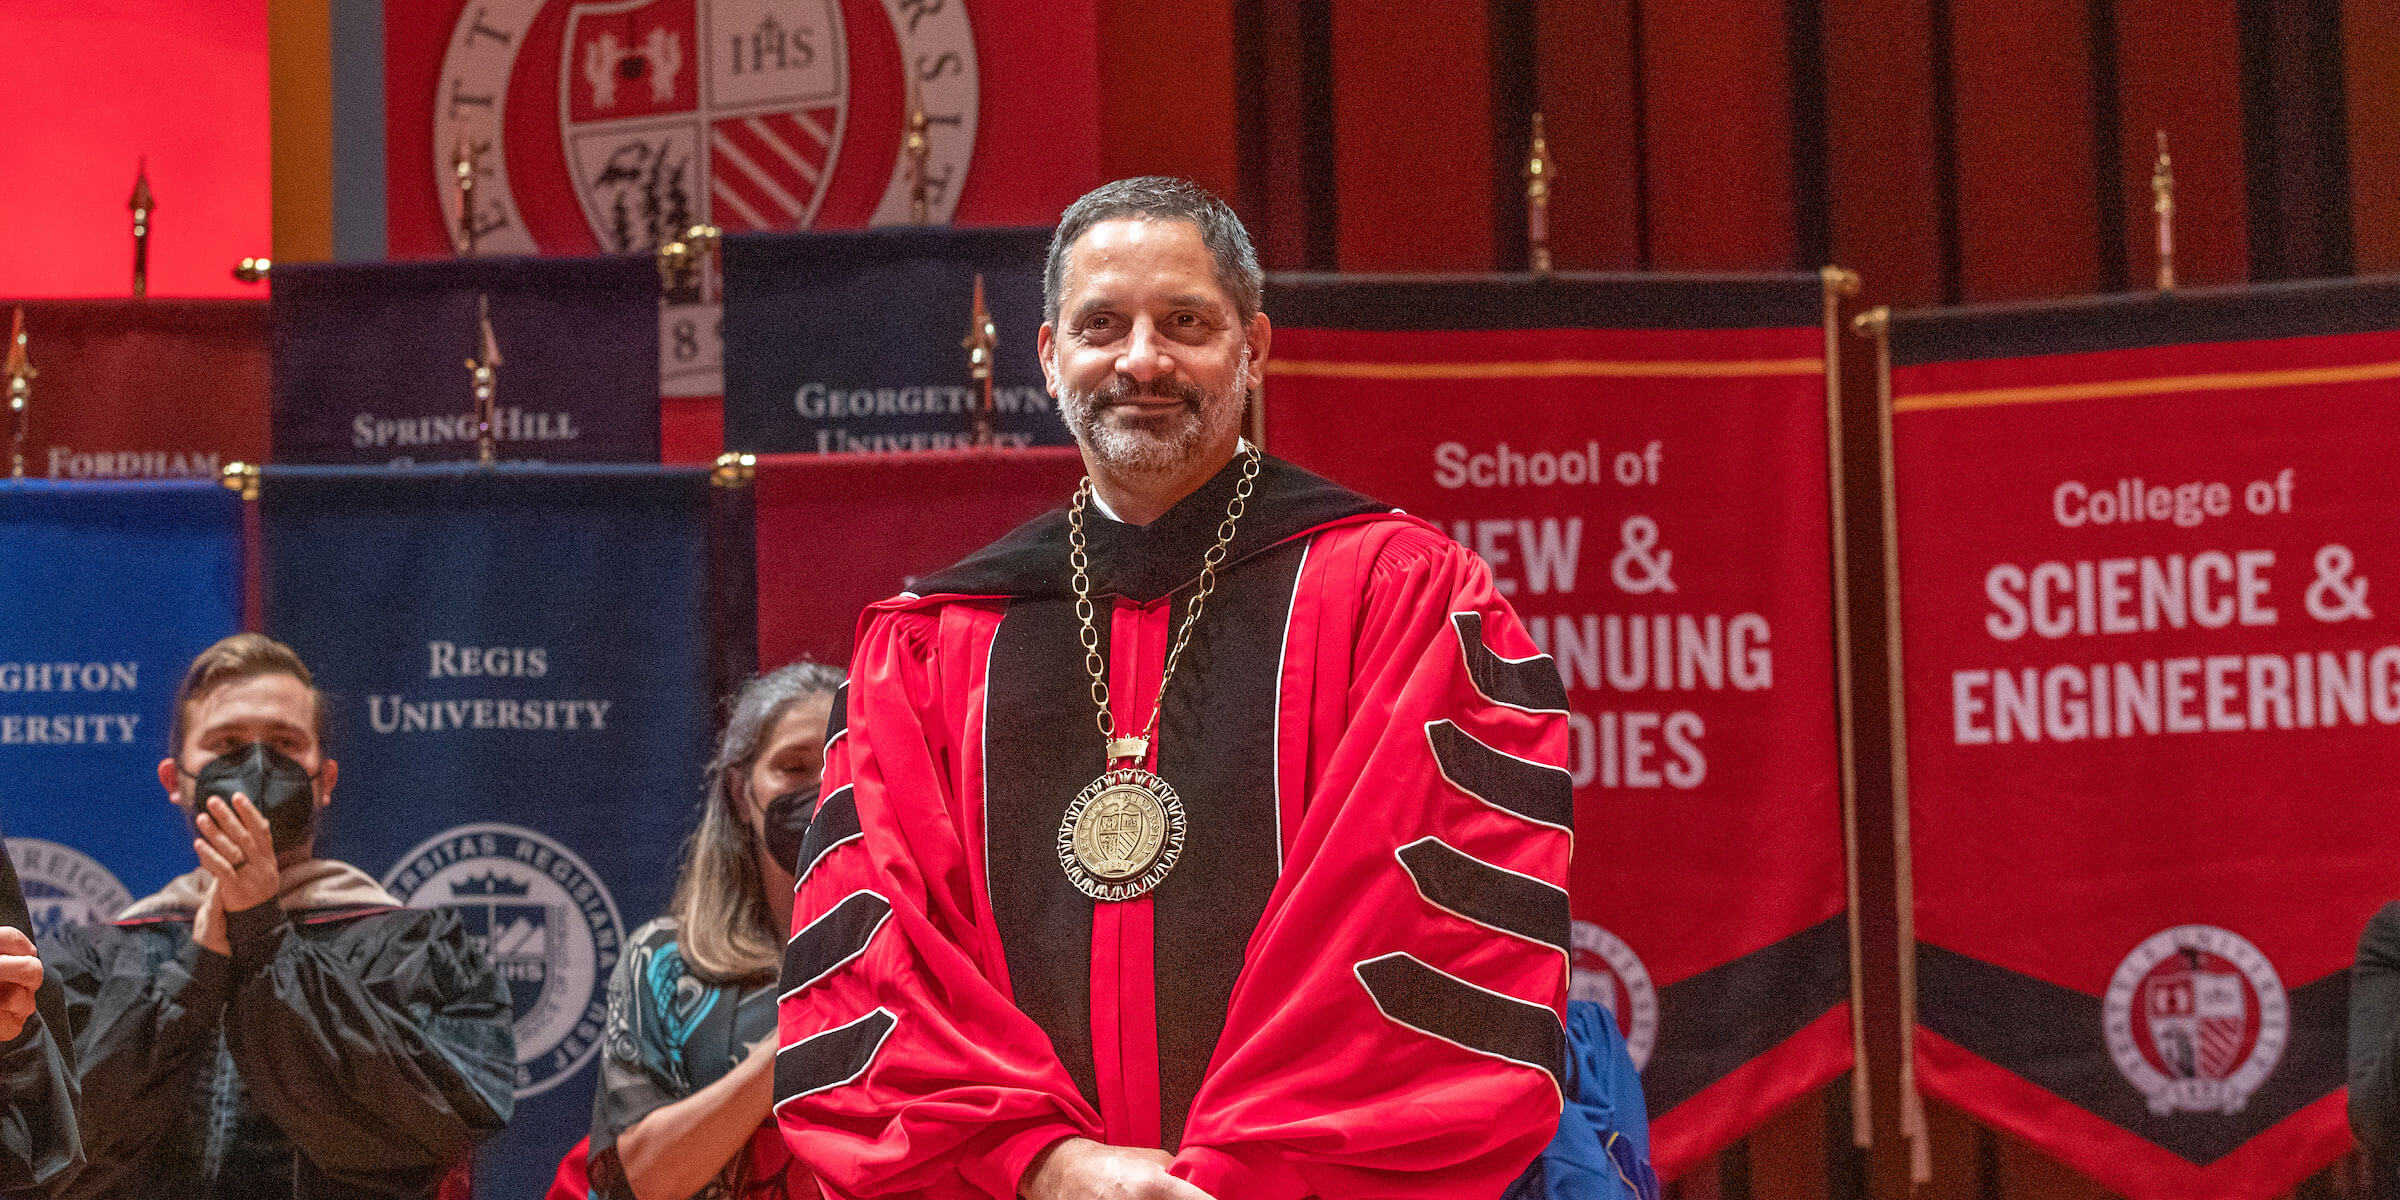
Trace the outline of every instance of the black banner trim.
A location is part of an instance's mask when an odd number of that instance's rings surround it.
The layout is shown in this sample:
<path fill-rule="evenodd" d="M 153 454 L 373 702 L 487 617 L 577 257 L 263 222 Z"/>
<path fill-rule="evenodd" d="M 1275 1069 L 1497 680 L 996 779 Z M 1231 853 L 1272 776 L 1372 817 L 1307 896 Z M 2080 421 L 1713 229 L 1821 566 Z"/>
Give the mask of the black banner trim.
<path fill-rule="evenodd" d="M 1353 971 L 1381 1013 L 1393 1023 L 1472 1052 L 1545 1072 L 1562 1095 L 1567 1036 L 1557 1014 L 1549 1008 L 1484 988 L 1438 970 L 1402 951 L 1355 963 Z"/>
<path fill-rule="evenodd" d="M 1430 835 L 1396 849 L 1394 854 L 1427 903 L 1479 926 L 1568 953 L 1572 942 L 1568 892 L 1546 881 L 1480 860 Z"/>
<path fill-rule="evenodd" d="M 1572 835 L 1573 809 L 1572 778 L 1565 770 L 1525 760 L 1486 745 L 1448 719 L 1427 722 L 1425 730 L 1440 773 L 1452 786 L 1489 806 L 1521 818 Z"/>
<path fill-rule="evenodd" d="M 1652 1116 L 1661 1115 L 1793 1037 L 1849 996 L 1847 921 L 1838 915 L 1761 948 L 1659 989 L 1659 1032 L 1643 1076 L 1643 1090 Z"/>
<path fill-rule="evenodd" d="M 1495 705 L 1537 714 L 1564 714 L 1568 712 L 1564 683 L 1554 658 L 1546 653 L 1517 659 L 1507 658 L 1490 649 L 1482 639 L 1482 614 L 1474 612 L 1457 612 L 1450 615 L 1464 655 L 1470 680 L 1478 693 Z"/>
<path fill-rule="evenodd" d="M 809 1037 L 779 1050 L 775 1062 L 776 1113 L 795 1100 L 856 1081 L 869 1069 L 896 1024 L 896 1016 L 887 1008 L 880 1007 L 856 1020 Z"/>
<path fill-rule="evenodd" d="M 2143 1094 L 2116 1068 L 2105 1039 L 2103 999 L 1925 942 L 1917 943 L 1920 1024 L 1960 1048 L 2197 1166 L 2208 1166 L 2279 1123 L 2345 1085 L 2350 974 L 2346 968 L 2286 991 L 2289 1026 L 2283 1056 L 2238 1113 L 2151 1112 Z"/>
<path fill-rule="evenodd" d="M 1890 343 L 1894 367 L 1946 362 L 2084 353 L 2197 343 L 2233 342 L 2388 331 L 2400 326 L 2400 276 L 2375 279 L 2315 280 L 2103 296 L 2064 301 L 1963 307 L 1897 313 L 1892 317 Z"/>
<path fill-rule="evenodd" d="M 1280 327 L 1399 331 L 1521 330 L 1530 328 L 1711 329 L 1816 327 L 1822 324 L 1823 285 L 1819 275 L 1675 274 L 1564 272 L 1550 275 L 1398 275 L 1279 273 L 1268 276 L 1263 307 Z"/>
<path fill-rule="evenodd" d="M 784 953 L 781 972 L 782 991 L 777 1002 L 789 1000 L 861 954 L 893 912 L 889 902 L 870 890 L 855 891 L 792 936 Z"/>

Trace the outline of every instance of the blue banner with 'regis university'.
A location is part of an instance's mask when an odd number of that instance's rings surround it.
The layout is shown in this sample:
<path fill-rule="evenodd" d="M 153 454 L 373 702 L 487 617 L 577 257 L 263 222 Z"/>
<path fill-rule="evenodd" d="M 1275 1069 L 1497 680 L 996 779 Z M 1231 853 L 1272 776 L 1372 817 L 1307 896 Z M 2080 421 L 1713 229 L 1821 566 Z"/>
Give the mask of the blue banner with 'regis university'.
<path fill-rule="evenodd" d="M 480 357 L 479 301 L 486 300 L 501 360 L 494 420 L 499 458 L 559 463 L 650 463 L 659 460 L 659 310 L 657 269 L 646 256 L 574 258 L 504 258 L 409 262 L 277 264 L 273 279 L 271 460 L 279 463 L 374 464 L 472 461 L 478 454 L 469 356 Z"/>
<path fill-rule="evenodd" d="M 970 329 L 975 278 L 980 274 L 997 336 L 994 389 L 998 443 L 1009 448 L 1071 441 L 1044 386 L 1035 347 L 1042 316 L 1042 276 L 1050 229 L 909 227 L 853 232 L 731 235 L 723 239 L 725 447 L 749 452 L 834 452 L 940 450 L 970 444 L 974 398 L 963 341 Z"/>
<path fill-rule="evenodd" d="M 260 483 L 266 630 L 299 651 L 330 698 L 329 752 L 341 762 L 340 788 L 325 816 L 320 853 L 361 866 L 411 906 L 457 908 L 511 985 L 519 1065 L 516 1113 L 509 1128 L 477 1153 L 479 1196 L 540 1196 L 563 1153 L 588 1131 L 608 978 L 629 932 L 664 909 L 699 796 L 712 730 L 709 558 L 710 485 L 702 469 L 505 467 L 388 469 L 267 468 Z"/>
<path fill-rule="evenodd" d="M 190 660 L 213 642 L 240 629 L 243 549 L 240 500 L 215 482 L 77 483 L 0 480 L 0 817 L 39 937 L 63 924 L 112 919 L 125 904 L 197 865 L 184 822 L 159 783 L 157 765 L 167 754 L 172 699 Z"/>

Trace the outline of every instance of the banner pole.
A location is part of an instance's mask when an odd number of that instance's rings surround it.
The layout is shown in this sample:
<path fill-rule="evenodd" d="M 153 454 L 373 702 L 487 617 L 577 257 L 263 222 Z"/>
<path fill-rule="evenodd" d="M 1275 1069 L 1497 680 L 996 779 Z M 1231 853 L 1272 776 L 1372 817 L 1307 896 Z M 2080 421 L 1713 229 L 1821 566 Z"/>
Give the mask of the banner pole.
<path fill-rule="evenodd" d="M 1909 820 L 1906 722 L 1891 389 L 1890 309 L 1879 306 L 1854 318 L 1854 328 L 1875 343 L 1882 520 L 1886 637 L 1893 807 L 1900 1052 L 1899 1073 L 1900 1128 L 1909 1145 L 1911 1184 L 1929 1183 L 1931 1176 L 1929 1136 L 1916 1074 L 1914 1031 L 1918 1020 L 1911 839 Z"/>
<path fill-rule="evenodd" d="M 1847 528 L 1840 343 L 1840 306 L 1843 298 L 1857 295 L 1861 278 L 1853 271 L 1830 265 L 1821 268 L 1829 495 L 1832 559 L 1831 578 L 1837 684 L 1837 729 L 1846 881 L 1851 1031 L 1854 1063 L 1851 1075 L 1852 1143 L 1861 1150 L 1872 1147 L 1872 1105 L 1866 1032 L 1864 972 L 1860 909 L 1860 868 L 1854 740 L 1854 693 L 1852 669 L 1852 633 L 1849 605 Z"/>
<path fill-rule="evenodd" d="M 263 631 L 263 528 L 257 503 L 260 492 L 261 469 L 259 465 L 238 460 L 224 464 L 218 480 L 222 486 L 236 493 L 242 501 L 242 629 L 254 632 Z"/>

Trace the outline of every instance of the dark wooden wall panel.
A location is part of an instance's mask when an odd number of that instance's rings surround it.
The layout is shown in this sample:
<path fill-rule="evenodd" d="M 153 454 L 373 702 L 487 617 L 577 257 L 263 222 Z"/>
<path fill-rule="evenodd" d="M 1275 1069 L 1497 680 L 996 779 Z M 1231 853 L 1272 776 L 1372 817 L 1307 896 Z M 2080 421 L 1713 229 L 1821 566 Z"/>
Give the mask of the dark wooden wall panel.
<path fill-rule="evenodd" d="M 1633 270 L 1641 268 L 1639 143 L 1632 0 L 1544 0 L 1537 8 L 1539 104 L 1545 115 L 1551 156 L 1559 176 L 1551 204 L 1551 244 L 1558 269 Z"/>
<path fill-rule="evenodd" d="M 1102 169 L 1107 179 L 1161 173 L 1189 178 L 1232 202 L 1239 201 L 1240 165 L 1237 149 L 1233 0 L 1114 0 L 1098 7 Z"/>
<path fill-rule="evenodd" d="M 2175 237 L 2179 283 L 2186 285 L 2232 284 L 2248 278 L 2247 201 L 2243 174 L 2240 48 L 2236 0 L 2114 0 L 2120 113 L 2125 277 L 2136 291 L 2154 285 L 2156 269 L 2152 176 L 2158 129 L 2168 132 L 2176 187 Z"/>
<path fill-rule="evenodd" d="M 1940 224 L 1929 0 L 1834 0 L 1825 9 L 1833 261 L 1862 273 L 1865 301 L 1906 307 L 1938 303 L 1942 297 Z"/>
<path fill-rule="evenodd" d="M 2093 103 L 2086 0 L 1951 0 L 1951 42 L 1955 67 L 1957 173 L 1962 297 L 1970 302 L 2072 295 L 2093 291 L 2100 280 L 2097 185 L 2093 156 Z"/>
<path fill-rule="evenodd" d="M 1785 270 L 1797 267 L 1786 12 L 1782 0 L 1641 0 L 1647 200 L 1651 267 L 1664 271 Z"/>
<path fill-rule="evenodd" d="M 2400 272 L 2400 0 L 2348 0 L 2343 11 L 2354 261 L 2359 274 Z"/>
<path fill-rule="evenodd" d="M 1496 147 L 1492 126 L 1485 0 L 1341 0 L 1333 10 L 1334 158 L 1339 197 L 1338 262 L 1342 271 L 1487 270 L 1493 267 L 1491 166 Z M 1503 144 L 1519 145 L 1523 135 L 1513 133 Z"/>

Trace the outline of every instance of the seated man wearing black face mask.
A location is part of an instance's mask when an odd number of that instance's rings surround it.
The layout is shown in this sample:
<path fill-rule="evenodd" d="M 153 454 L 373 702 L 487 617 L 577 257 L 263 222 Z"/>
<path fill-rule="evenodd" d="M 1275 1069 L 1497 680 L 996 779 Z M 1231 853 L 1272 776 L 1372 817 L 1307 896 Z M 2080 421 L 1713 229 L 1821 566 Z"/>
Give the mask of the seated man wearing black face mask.
<path fill-rule="evenodd" d="M 843 677 L 832 667 L 803 661 L 750 680 L 737 697 L 709 771 L 697 829 L 687 844 L 669 913 L 634 932 L 609 984 L 606 1035 L 587 1166 L 589 1195 L 598 1200 L 814 1200 L 818 1191 L 807 1166 L 793 1161 L 772 1118 L 777 976 L 795 889 L 793 873 L 815 805 L 827 729 Z"/>
<path fill-rule="evenodd" d="M 305 666 L 289 648 L 255 633 L 221 640 L 193 661 L 176 699 L 171 746 L 158 778 L 191 826 L 199 868 L 127 909 L 114 924 L 65 930 L 54 950 L 79 1064 L 88 1167 L 64 1195 L 132 1200 L 232 1197 L 430 1197 L 478 1141 L 504 1125 L 512 1108 L 515 1062 L 508 991 L 453 912 L 404 908 L 360 869 L 313 856 L 316 816 L 330 801 L 339 766 L 321 748 L 323 706 Z"/>

